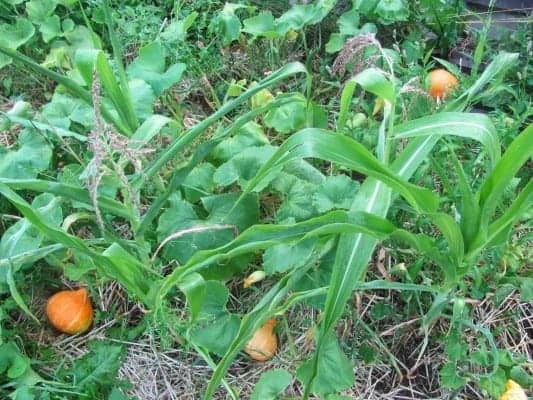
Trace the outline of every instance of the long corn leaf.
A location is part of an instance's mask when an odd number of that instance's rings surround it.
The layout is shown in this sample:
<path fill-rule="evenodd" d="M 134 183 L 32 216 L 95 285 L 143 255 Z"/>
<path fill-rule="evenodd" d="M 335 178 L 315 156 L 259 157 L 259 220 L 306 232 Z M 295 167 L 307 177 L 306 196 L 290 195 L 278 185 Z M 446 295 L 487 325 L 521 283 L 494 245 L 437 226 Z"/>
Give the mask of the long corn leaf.
<path fill-rule="evenodd" d="M 243 192 L 243 196 L 253 190 L 261 181 L 275 172 L 279 171 L 281 166 L 293 160 L 301 158 L 312 157 L 334 162 L 356 171 L 378 179 L 401 194 L 416 209 L 427 212 L 433 212 L 438 205 L 438 199 L 434 194 L 427 190 L 405 182 L 375 158 L 365 147 L 349 137 L 337 135 L 330 132 L 314 128 L 307 128 L 296 133 L 286 140 L 274 154 L 262 167 L 249 183 Z"/>
<path fill-rule="evenodd" d="M 105 20 L 110 40 L 112 46 L 114 59 L 120 82 L 119 88 L 122 99 L 125 103 L 121 104 L 120 106 L 124 113 L 127 119 L 126 120 L 132 131 L 135 131 L 138 127 L 139 123 L 134 108 L 128 81 L 125 70 L 123 60 L 123 53 L 121 45 L 116 35 L 113 17 L 109 5 L 109 0 L 103 0 L 103 8 Z"/>
<path fill-rule="evenodd" d="M 420 136 L 425 136 L 433 129 L 435 135 L 446 136 L 452 135 L 472 139 L 480 142 L 484 147 L 493 166 L 500 160 L 500 144 L 496 130 L 489 117 L 483 114 L 450 112 L 444 112 L 434 115 L 428 116 L 415 120 L 404 123 L 400 126 L 395 128 L 394 136 L 396 139 Z"/>
<path fill-rule="evenodd" d="M 507 149 L 503 157 L 490 174 L 479 191 L 479 203 L 481 210 L 481 230 L 480 235 L 486 235 L 486 230 L 492 216 L 501 198 L 512 179 L 523 165 L 527 161 L 533 156 L 533 124 L 531 124 L 515 139 Z M 476 241 L 483 241 L 484 237 L 480 237 Z"/>
<path fill-rule="evenodd" d="M 97 71 L 101 84 L 116 110 L 119 115 L 122 125 L 127 126 L 127 132 L 122 132 L 129 136 L 138 128 L 138 122 L 129 93 L 117 81 L 105 54 L 102 50 L 92 49 L 79 49 L 75 55 L 75 60 L 76 66 L 88 87 L 91 87 L 93 79 L 93 71 Z"/>
<path fill-rule="evenodd" d="M 157 294 L 158 299 L 156 303 L 161 301 L 171 288 L 177 285 L 187 276 L 217 262 L 223 261 L 243 254 L 258 251 L 282 243 L 288 243 L 313 237 L 337 235 L 344 233 L 362 232 L 375 238 L 384 239 L 391 237 L 401 241 L 438 258 L 437 253 L 433 251 L 435 245 L 430 237 L 423 235 L 416 235 L 396 227 L 385 219 L 372 214 L 358 213 L 351 215 L 344 211 L 332 211 L 322 216 L 310 219 L 300 223 L 281 225 L 255 225 L 242 232 L 237 238 L 225 245 L 215 249 L 200 251 L 194 254 L 186 264 L 175 270 L 165 278 Z"/>
<path fill-rule="evenodd" d="M 83 203 L 89 206 L 93 205 L 89 192 L 85 189 L 70 185 L 56 182 L 36 179 L 14 179 L 0 178 L 0 182 L 14 190 L 28 190 L 45 193 L 49 193 L 64 197 L 64 198 Z M 131 221 L 135 217 L 123 204 L 106 196 L 98 195 L 98 204 L 101 210 L 112 215 L 122 217 Z"/>

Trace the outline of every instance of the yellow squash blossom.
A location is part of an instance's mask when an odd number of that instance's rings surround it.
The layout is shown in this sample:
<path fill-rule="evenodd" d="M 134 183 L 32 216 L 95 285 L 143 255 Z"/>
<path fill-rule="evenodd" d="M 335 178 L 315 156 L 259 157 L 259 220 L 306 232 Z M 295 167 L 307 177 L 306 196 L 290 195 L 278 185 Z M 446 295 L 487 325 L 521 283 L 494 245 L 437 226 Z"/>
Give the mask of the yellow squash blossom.
<path fill-rule="evenodd" d="M 506 390 L 502 395 L 499 400 L 528 400 L 525 392 L 519 384 L 514 381 L 510 379 L 509 379 L 506 384 Z"/>

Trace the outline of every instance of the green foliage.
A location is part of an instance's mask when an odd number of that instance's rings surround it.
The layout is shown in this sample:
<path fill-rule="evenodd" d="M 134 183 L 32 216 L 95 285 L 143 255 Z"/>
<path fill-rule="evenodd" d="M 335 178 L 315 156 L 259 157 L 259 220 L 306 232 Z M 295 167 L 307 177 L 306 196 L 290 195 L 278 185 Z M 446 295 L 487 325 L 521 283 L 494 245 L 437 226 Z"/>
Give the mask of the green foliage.
<path fill-rule="evenodd" d="M 354 0 L 354 9 L 362 13 L 367 18 L 378 21 L 380 23 L 386 25 L 400 21 L 404 21 L 408 18 L 410 11 L 408 2 L 401 0 L 373 0 L 369 1 L 359 0 Z"/>
<path fill-rule="evenodd" d="M 22 354 L 15 344 L 11 342 L 7 342 L 0 345 L 0 374 L 2 381 L 9 384 L 7 389 L 10 397 L 16 399 L 33 398 L 34 389 L 39 384 L 45 381 L 30 367 L 31 361 L 29 358 Z M 4 387 L 0 392 L 6 393 Z"/>
<path fill-rule="evenodd" d="M 193 343 L 204 348 L 208 351 L 221 356 L 224 355 L 237 334 L 239 329 L 240 321 L 239 317 L 228 312 L 226 308 L 226 304 L 228 300 L 229 293 L 225 286 L 217 281 L 207 281 L 205 284 L 205 295 L 202 302 L 202 307 L 195 324 L 191 329 L 190 336 Z"/>
<path fill-rule="evenodd" d="M 262 374 L 261 377 L 257 383 L 251 396 L 251 400 L 276 400 L 278 395 L 282 393 L 292 380 L 292 376 L 284 370 L 278 369 L 273 369 Z"/>
<path fill-rule="evenodd" d="M 4 178 L 25 179 L 35 178 L 40 173 L 48 168 L 52 155 L 52 151 L 46 140 L 34 129 L 29 128 L 22 131 L 18 139 L 17 147 L 9 150 L 0 146 L 0 177 Z"/>
<path fill-rule="evenodd" d="M 524 272 L 526 239 L 515 230 L 526 231 L 533 198 L 533 186 L 527 167 L 533 153 L 533 126 L 527 126 L 527 100 L 518 100 L 523 83 L 505 88 L 503 74 L 517 65 L 517 53 L 496 54 L 482 73 L 464 74 L 455 97 L 437 105 L 422 97 L 413 77 L 424 75 L 433 54 L 422 44 L 421 22 L 440 35 L 437 45 L 448 46 L 456 41 L 458 6 L 421 1 L 420 9 L 403 0 L 358 1 L 335 21 L 334 2 L 322 0 L 283 8 L 211 1 L 150 3 L 134 2 L 89 2 L 20 0 L 0 3 L 7 13 L 0 27 L 0 66 L 9 72 L 38 74 L 58 83 L 43 90 L 33 106 L 17 97 L 1 112 L 0 183 L 1 198 L 0 289 L 7 300 L 0 308 L 0 367 L 3 395 L 15 398 L 125 398 L 127 384 L 115 378 L 127 352 L 124 343 L 149 335 L 150 340 L 196 353 L 213 372 L 203 395 L 211 399 L 221 383 L 233 399 L 239 395 L 223 378 L 254 332 L 270 318 L 284 319 L 287 311 L 302 301 L 321 310 L 319 321 L 301 318 L 315 333 L 314 353 L 298 362 L 297 371 L 269 370 L 257 382 L 251 399 L 276 399 L 294 384 L 303 390 L 304 397 L 344 398 L 337 393 L 354 386 L 357 357 L 368 363 L 389 359 L 393 368 L 401 372 L 387 344 L 399 342 L 373 332 L 408 319 L 420 324 L 424 339 L 420 358 L 428 345 L 439 345 L 440 382 L 443 389 L 458 392 L 473 382 L 485 396 L 498 397 L 509 377 L 527 387 L 531 382 L 522 357 L 497 348 L 500 327 L 482 327 L 465 300 L 493 296 L 496 304 L 519 292 L 524 303 L 532 299 L 532 278 Z M 124 289 L 118 293 L 141 304 L 146 316 L 115 315 L 115 310 L 97 310 L 95 325 L 112 316 L 114 327 L 104 329 L 111 341 L 90 341 L 86 354 L 70 363 L 50 349 L 38 350 L 31 339 L 22 352 L 14 343 L 32 337 L 35 321 L 19 317 L 16 306 L 39 323 L 35 305 L 57 285 L 60 274 L 89 286 L 95 307 L 105 303 L 100 286 L 114 280 Z M 340 51 L 349 38 L 378 31 L 381 43 L 360 50 L 373 64 L 346 66 L 354 74 L 343 83 L 326 72 L 333 61 L 327 54 Z M 349 301 L 355 291 L 372 291 L 384 296 L 369 309 L 370 322 L 359 320 Z M 503 93 L 512 94 L 515 104 L 490 114 L 464 112 Z M 376 258 L 383 281 L 367 268 L 379 243 L 394 266 L 390 271 Z M 237 288 L 244 275 L 255 269 L 266 272 L 266 281 L 242 291 Z M 279 360 L 297 357 L 290 321 L 278 330 L 280 341 L 288 339 L 290 351 Z M 334 332 L 339 320 L 347 316 L 355 341 L 339 341 Z M 264 70 L 288 59 L 300 59 L 272 72 Z M 49 361 L 56 365 L 52 383 L 40 377 L 50 375 Z M 479 66 L 485 55 L 484 42 L 475 56 Z M 433 330 L 448 328 L 445 335 L 433 334 Z M 2 86 L 11 92 L 13 82 L 5 81 Z M 323 49 L 322 36 L 330 39 Z M 399 296 L 384 295 L 393 289 Z"/>
<path fill-rule="evenodd" d="M 1 45 L 14 50 L 27 42 L 35 34 L 35 30 L 32 24 L 26 19 L 20 18 L 13 24 L 9 24 L 5 23 L 0 25 L 0 32 L 1 36 L 0 43 Z M 10 58 L 3 53 L 0 57 L 0 68 L 3 67 L 11 62 Z"/>
<path fill-rule="evenodd" d="M 315 365 L 312 360 L 307 361 L 299 367 L 297 374 L 298 379 L 315 394 L 322 396 L 348 388 L 354 383 L 354 376 L 351 362 L 341 350 L 336 337 L 331 333 L 323 342 L 323 346 L 321 350 L 323 353 L 318 356 L 318 363 Z"/>
<path fill-rule="evenodd" d="M 124 349 L 121 345 L 111 344 L 100 341 L 94 341 L 89 343 L 89 353 L 76 360 L 73 366 L 70 370 L 62 372 L 68 376 L 76 390 L 86 395 L 96 397 L 109 393 L 115 384 L 118 369 L 124 356 Z"/>
<path fill-rule="evenodd" d="M 166 52 L 163 46 L 158 42 L 152 42 L 139 50 L 139 56 L 127 67 L 127 72 L 130 79 L 139 79 L 149 84 L 156 96 L 160 96 L 165 90 L 169 88 L 180 80 L 185 69 L 185 64 L 181 63 L 172 65 L 165 70 Z"/>

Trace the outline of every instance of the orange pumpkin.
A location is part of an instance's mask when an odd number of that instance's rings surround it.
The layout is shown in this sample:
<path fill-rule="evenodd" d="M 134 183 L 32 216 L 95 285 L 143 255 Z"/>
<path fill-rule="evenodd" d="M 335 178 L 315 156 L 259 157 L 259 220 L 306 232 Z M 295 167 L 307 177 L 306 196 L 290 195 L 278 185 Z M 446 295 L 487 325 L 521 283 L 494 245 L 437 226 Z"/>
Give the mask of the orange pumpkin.
<path fill-rule="evenodd" d="M 456 88 L 458 87 L 459 83 L 456 77 L 452 74 L 444 69 L 435 69 L 428 74 L 429 90 L 429 96 L 436 98 L 443 99 Z"/>
<path fill-rule="evenodd" d="M 267 321 L 263 326 L 256 331 L 251 339 L 245 347 L 245 352 L 253 359 L 257 361 L 266 361 L 272 358 L 275 354 L 277 349 L 278 343 L 277 337 L 273 330 L 276 325 L 276 320 L 273 318 Z"/>
<path fill-rule="evenodd" d="M 46 314 L 51 324 L 58 330 L 64 333 L 71 334 L 77 334 L 85 332 L 91 326 L 93 319 L 93 308 L 87 291 L 84 287 L 76 290 L 64 290 L 56 293 L 48 299 L 46 307 Z"/>

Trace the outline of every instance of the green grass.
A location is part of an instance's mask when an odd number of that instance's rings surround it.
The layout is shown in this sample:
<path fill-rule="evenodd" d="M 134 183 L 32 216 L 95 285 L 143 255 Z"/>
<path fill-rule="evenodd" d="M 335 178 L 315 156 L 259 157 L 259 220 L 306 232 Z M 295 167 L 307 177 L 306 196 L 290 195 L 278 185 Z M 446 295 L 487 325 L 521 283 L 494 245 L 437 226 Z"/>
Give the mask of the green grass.
<path fill-rule="evenodd" d="M 0 397 L 62 399 L 109 399 L 204 398 L 326 398 L 499 398 L 509 378 L 526 388 L 532 383 L 528 342 L 533 279 L 528 269 L 532 195 L 531 171 L 532 137 L 529 62 L 522 28 L 511 35 L 511 46 L 480 35 L 475 71 L 460 70 L 446 61 L 446 49 L 466 39 L 462 26 L 448 19 L 463 8 L 416 9 L 402 1 L 395 12 L 383 4 L 350 7 L 346 2 L 318 1 L 299 5 L 246 3 L 237 8 L 214 0 L 195 2 L 92 2 L 23 2 L 7 6 L 2 33 L 19 23 L 11 41 L 0 38 L 0 75 L 3 79 L 0 113 L 0 267 Z M 46 299 L 57 290 L 87 286 L 96 312 L 93 327 L 81 336 L 69 337 L 52 330 L 43 312 Z M 270 318 L 277 318 L 278 353 L 267 363 L 254 363 L 242 350 L 255 331 Z M 457 75 L 461 87 L 444 102 L 426 97 L 425 74 L 440 63 Z M 245 289 L 242 281 L 254 271 L 264 271 L 265 279 Z M 437 33 L 437 39 L 420 46 L 423 25 Z M 346 76 L 331 73 L 341 64 Z"/>

